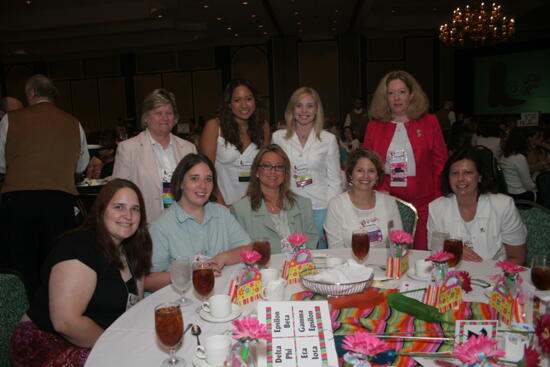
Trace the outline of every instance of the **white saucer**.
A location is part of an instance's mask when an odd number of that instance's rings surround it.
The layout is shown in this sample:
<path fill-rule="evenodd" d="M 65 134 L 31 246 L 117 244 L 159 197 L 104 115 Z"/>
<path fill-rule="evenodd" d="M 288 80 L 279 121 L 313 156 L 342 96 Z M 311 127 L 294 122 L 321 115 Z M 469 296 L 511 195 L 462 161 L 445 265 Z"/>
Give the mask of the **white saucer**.
<path fill-rule="evenodd" d="M 407 275 L 412 279 L 420 281 L 430 281 L 431 277 L 432 276 L 423 277 L 417 276 L 414 268 L 409 268 L 407 272 Z"/>
<path fill-rule="evenodd" d="M 214 317 L 209 313 L 202 309 L 200 310 L 199 315 L 202 319 L 209 322 L 218 323 L 227 322 L 235 319 L 240 316 L 242 312 L 242 308 L 238 305 L 232 304 L 232 312 L 227 316 L 222 318 L 218 318 Z"/>
<path fill-rule="evenodd" d="M 193 356 L 192 365 L 195 367 L 217 367 L 215 366 L 210 364 L 204 359 L 199 358 L 195 355 Z"/>

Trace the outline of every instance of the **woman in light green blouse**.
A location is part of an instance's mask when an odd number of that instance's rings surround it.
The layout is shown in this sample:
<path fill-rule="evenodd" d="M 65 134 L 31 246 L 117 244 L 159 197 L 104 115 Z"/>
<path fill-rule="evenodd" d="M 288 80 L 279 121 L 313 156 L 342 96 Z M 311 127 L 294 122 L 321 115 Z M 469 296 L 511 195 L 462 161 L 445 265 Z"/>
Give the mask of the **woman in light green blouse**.
<path fill-rule="evenodd" d="M 280 241 L 293 233 L 302 233 L 308 236 L 307 247 L 315 250 L 319 237 L 313 219 L 311 200 L 295 194 L 290 189 L 290 162 L 284 151 L 275 143 L 261 149 L 253 161 L 251 172 L 251 178 L 246 196 L 234 204 L 232 210 L 237 220 L 253 240 L 263 237 L 269 239 L 272 253 L 281 253 Z"/>

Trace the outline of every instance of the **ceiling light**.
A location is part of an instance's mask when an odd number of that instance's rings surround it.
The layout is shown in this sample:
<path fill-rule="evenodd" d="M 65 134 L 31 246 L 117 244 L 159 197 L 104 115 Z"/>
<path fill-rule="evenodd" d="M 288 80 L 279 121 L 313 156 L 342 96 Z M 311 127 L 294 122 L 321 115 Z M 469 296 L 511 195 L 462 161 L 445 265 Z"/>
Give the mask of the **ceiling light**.
<path fill-rule="evenodd" d="M 297 16 L 300 14 L 299 11 L 295 10 L 297 11 L 294 11 L 294 15 Z"/>
<path fill-rule="evenodd" d="M 17 50 L 13 50 L 12 53 L 14 55 L 28 55 L 28 52 L 24 49 L 15 49 Z"/>
<path fill-rule="evenodd" d="M 298 22 L 295 24 L 300 25 L 303 23 L 301 21 L 296 21 Z"/>
<path fill-rule="evenodd" d="M 217 17 L 216 19 L 217 21 L 221 21 L 222 19 L 222 17 Z"/>
<path fill-rule="evenodd" d="M 208 4 L 204 4 L 203 7 L 204 8 L 206 9 L 210 6 Z"/>
<path fill-rule="evenodd" d="M 240 34 L 236 33 L 235 32 L 234 37 L 238 37 L 239 35 Z"/>
<path fill-rule="evenodd" d="M 266 31 L 263 32 L 264 35 L 267 35 L 270 34 Z"/>
<path fill-rule="evenodd" d="M 394 14 L 397 12 L 396 9 L 391 9 L 391 13 Z"/>
<path fill-rule="evenodd" d="M 515 33 L 515 19 L 503 16 L 501 6 L 495 3 L 491 5 L 487 6 L 483 2 L 474 6 L 466 5 L 465 9 L 458 8 L 454 10 L 450 24 L 440 25 L 439 38 L 445 45 L 451 46 L 458 45 L 463 46 L 468 43 L 472 43 L 475 45 L 487 42 L 496 42 L 505 41 Z"/>
<path fill-rule="evenodd" d="M 31 5 L 32 4 L 32 0 L 27 0 L 25 1 L 26 5 Z"/>
<path fill-rule="evenodd" d="M 251 13 L 251 18 L 256 18 L 257 15 L 253 13 L 252 15 Z"/>
<path fill-rule="evenodd" d="M 232 27 L 230 26 L 229 25 L 226 29 L 230 31 L 232 30 Z"/>
<path fill-rule="evenodd" d="M 248 1 L 242 1 L 242 3 L 240 4 L 244 5 L 248 5 Z"/>
<path fill-rule="evenodd" d="M 263 24 L 259 24 L 258 27 L 259 29 L 260 27 L 260 29 L 264 27 Z"/>

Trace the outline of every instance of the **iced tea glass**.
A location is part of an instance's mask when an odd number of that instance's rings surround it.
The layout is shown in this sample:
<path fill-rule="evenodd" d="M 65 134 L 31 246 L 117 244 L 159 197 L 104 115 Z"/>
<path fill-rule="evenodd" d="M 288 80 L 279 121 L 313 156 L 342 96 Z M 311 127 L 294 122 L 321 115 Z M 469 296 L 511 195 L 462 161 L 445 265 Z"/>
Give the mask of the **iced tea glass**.
<path fill-rule="evenodd" d="M 179 303 L 175 302 L 170 302 L 161 304 L 155 307 L 155 327 L 156 333 L 161 343 L 169 349 L 169 357 L 161 363 L 161 367 L 179 367 L 186 366 L 185 361 L 175 355 L 176 346 L 181 342 L 183 335 L 183 317 Z"/>

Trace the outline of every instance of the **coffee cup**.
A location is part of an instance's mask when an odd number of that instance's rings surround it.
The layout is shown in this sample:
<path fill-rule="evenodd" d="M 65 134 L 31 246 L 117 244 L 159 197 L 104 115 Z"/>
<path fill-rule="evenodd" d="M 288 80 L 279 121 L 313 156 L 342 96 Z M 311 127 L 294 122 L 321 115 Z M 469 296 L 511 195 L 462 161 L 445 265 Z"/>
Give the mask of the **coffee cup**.
<path fill-rule="evenodd" d="M 229 336 L 225 335 L 214 335 L 209 337 L 205 340 L 204 345 L 200 345 L 196 347 L 195 356 L 200 359 L 205 360 L 209 365 L 216 366 L 223 366 L 225 362 L 230 351 L 231 344 L 231 340 Z"/>
<path fill-rule="evenodd" d="M 211 316 L 215 318 L 220 318 L 227 317 L 231 312 L 232 308 L 231 299 L 228 295 L 219 294 L 210 297 L 208 301 L 203 302 L 201 307 L 205 312 L 210 313 Z"/>
<path fill-rule="evenodd" d="M 271 268 L 265 268 L 261 270 L 260 271 L 262 279 L 262 283 L 265 285 L 270 282 L 278 279 L 279 277 L 279 272 L 277 269 Z"/>
<path fill-rule="evenodd" d="M 283 301 L 285 298 L 285 289 L 287 282 L 283 279 L 278 279 L 270 282 L 265 285 L 262 289 L 262 298 L 269 301 Z"/>
<path fill-rule="evenodd" d="M 342 258 L 332 257 L 328 257 L 326 260 L 326 264 L 327 268 L 333 268 L 340 265 L 344 262 Z"/>
<path fill-rule="evenodd" d="M 429 278 L 431 274 L 433 267 L 432 263 L 429 261 L 425 261 L 425 259 L 420 259 L 415 261 L 415 275 L 420 278 Z"/>

